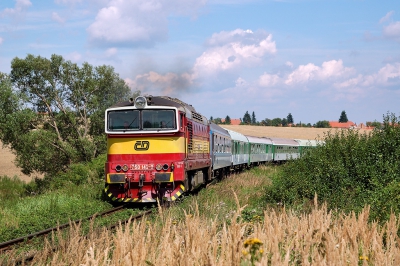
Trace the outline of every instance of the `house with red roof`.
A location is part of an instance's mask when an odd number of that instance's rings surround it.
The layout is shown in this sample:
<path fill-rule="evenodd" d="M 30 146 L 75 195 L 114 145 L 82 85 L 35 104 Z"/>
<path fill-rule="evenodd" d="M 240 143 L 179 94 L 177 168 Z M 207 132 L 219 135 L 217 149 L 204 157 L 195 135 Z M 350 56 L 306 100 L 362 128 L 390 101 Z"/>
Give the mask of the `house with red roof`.
<path fill-rule="evenodd" d="M 231 119 L 231 123 L 229 124 L 234 125 L 240 125 L 241 121 L 240 119 Z M 225 123 L 225 119 L 221 119 L 222 123 Z"/>
<path fill-rule="evenodd" d="M 333 128 L 339 128 L 348 129 L 357 128 L 357 124 L 351 121 L 346 122 L 342 123 L 337 121 L 329 121 L 330 126 Z"/>

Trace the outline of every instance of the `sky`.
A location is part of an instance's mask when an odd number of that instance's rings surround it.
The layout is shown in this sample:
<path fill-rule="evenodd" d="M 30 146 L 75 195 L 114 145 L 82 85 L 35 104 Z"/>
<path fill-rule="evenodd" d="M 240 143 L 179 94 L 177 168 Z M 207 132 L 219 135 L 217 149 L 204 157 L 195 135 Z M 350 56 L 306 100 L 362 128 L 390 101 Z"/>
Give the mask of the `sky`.
<path fill-rule="evenodd" d="M 264 119 L 285 118 L 291 113 L 295 123 L 315 123 L 322 120 L 337 121 L 344 109 L 349 120 L 359 124 L 368 121 L 382 121 L 383 116 L 389 112 L 400 116 L 400 1 L 349 0 L 103 0 L 0 0 L 0 72 L 10 73 L 13 57 L 24 58 L 29 54 L 50 58 L 53 53 L 81 66 L 84 61 L 94 66 L 109 65 L 127 82 L 133 91 L 140 90 L 143 94 L 175 97 L 192 105 L 200 113 L 207 117 L 219 118 L 243 118 L 245 111 L 254 112 L 258 122 Z"/>

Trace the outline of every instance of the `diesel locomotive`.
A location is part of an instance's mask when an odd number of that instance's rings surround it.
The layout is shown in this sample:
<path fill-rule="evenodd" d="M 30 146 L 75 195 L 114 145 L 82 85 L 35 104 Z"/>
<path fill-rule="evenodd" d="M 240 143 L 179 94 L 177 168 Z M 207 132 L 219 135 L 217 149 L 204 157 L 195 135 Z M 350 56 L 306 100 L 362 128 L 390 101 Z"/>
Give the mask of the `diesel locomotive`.
<path fill-rule="evenodd" d="M 105 192 L 112 201 L 125 203 L 130 202 L 155 202 L 174 201 L 185 192 L 193 190 L 199 186 L 207 183 L 215 178 L 222 178 L 228 175 L 233 171 L 239 171 L 252 166 L 271 161 L 279 162 L 300 157 L 306 151 L 320 144 L 312 140 L 287 139 L 246 136 L 237 132 L 225 129 L 218 125 L 211 123 L 203 116 L 196 111 L 193 106 L 183 102 L 178 99 L 165 96 L 140 96 L 128 101 L 120 103 L 107 109 L 105 113 L 105 131 L 107 135 L 107 160 L 105 164 Z"/>
<path fill-rule="evenodd" d="M 185 191 L 189 191 L 209 180 L 211 176 L 211 169 L 209 124 L 207 119 L 196 111 L 192 106 L 174 98 L 160 96 L 156 97 L 148 96 L 140 96 L 135 99 L 115 105 L 105 111 L 105 128 L 107 136 L 107 162 L 105 163 L 106 183 L 105 191 L 114 201 L 125 202 L 154 202 L 158 200 L 174 201 Z"/>

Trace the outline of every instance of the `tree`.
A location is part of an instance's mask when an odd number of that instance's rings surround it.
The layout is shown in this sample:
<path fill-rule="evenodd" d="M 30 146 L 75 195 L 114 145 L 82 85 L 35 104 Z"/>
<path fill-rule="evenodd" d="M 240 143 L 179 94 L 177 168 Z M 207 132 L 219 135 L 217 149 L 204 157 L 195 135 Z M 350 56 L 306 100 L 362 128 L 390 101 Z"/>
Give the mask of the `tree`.
<path fill-rule="evenodd" d="M 331 127 L 329 121 L 325 120 L 321 120 L 323 121 L 318 121 L 314 126 L 317 128 L 329 128 Z"/>
<path fill-rule="evenodd" d="M 288 122 L 286 118 L 282 118 L 281 122 L 282 126 L 287 126 L 288 124 Z"/>
<path fill-rule="evenodd" d="M 381 129 L 382 127 L 382 123 L 377 121 L 377 120 L 372 121 L 374 122 L 366 122 L 366 126 L 370 127 L 374 127 L 378 129 Z"/>
<path fill-rule="evenodd" d="M 274 118 L 273 120 L 272 118 L 271 125 L 272 126 L 280 126 L 282 123 L 282 119 L 280 118 Z"/>
<path fill-rule="evenodd" d="M 289 113 L 287 117 L 287 123 L 289 124 L 293 124 L 294 122 L 293 118 L 291 113 Z"/>
<path fill-rule="evenodd" d="M 348 122 L 348 119 L 345 111 L 343 110 L 341 113 L 339 120 L 339 123 L 344 123 Z"/>
<path fill-rule="evenodd" d="M 251 124 L 255 125 L 256 124 L 257 124 L 255 113 L 253 110 L 251 120 Z"/>
<path fill-rule="evenodd" d="M 216 118 L 212 121 L 216 124 L 222 124 L 222 119 L 218 117 L 219 118 Z"/>
<path fill-rule="evenodd" d="M 14 151 L 16 155 L 16 163 L 26 175 L 35 171 L 42 173 L 56 173 L 65 169 L 72 163 L 84 161 L 89 161 L 106 150 L 106 144 L 104 130 L 104 113 L 105 109 L 115 103 L 129 98 L 132 94 L 128 86 L 110 66 L 105 66 L 94 67 L 87 63 L 83 63 L 82 67 L 53 54 L 50 59 L 28 54 L 25 59 L 16 58 L 12 59 L 10 76 L 1 75 L 0 106 L 8 106 L 1 111 L 0 137 L 4 144 L 9 145 Z M 3 93 L 10 96 L 4 98 Z"/>
<path fill-rule="evenodd" d="M 231 120 L 228 114 L 225 119 L 225 123 L 226 125 L 230 125 L 231 124 Z"/>
<path fill-rule="evenodd" d="M 252 121 L 251 120 L 250 114 L 248 112 L 247 110 L 243 118 L 242 123 L 245 124 L 251 124 Z"/>

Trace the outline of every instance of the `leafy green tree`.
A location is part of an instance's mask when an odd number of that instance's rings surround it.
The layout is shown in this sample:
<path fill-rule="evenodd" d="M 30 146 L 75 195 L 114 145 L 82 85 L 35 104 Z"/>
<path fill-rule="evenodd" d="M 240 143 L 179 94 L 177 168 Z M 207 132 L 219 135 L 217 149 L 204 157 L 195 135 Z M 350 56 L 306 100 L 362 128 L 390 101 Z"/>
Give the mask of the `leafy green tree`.
<path fill-rule="evenodd" d="M 282 123 L 282 119 L 280 118 L 274 118 L 273 120 L 272 118 L 271 125 L 272 126 L 280 126 Z"/>
<path fill-rule="evenodd" d="M 253 110 L 251 120 L 251 124 L 255 125 L 256 124 L 257 124 L 255 113 Z"/>
<path fill-rule="evenodd" d="M 226 125 L 230 125 L 231 124 L 231 120 L 228 114 L 225 119 L 225 123 Z"/>
<path fill-rule="evenodd" d="M 62 56 L 54 55 L 49 59 L 29 54 L 24 60 L 17 57 L 12 60 L 10 76 L 1 74 L 0 106 L 8 106 L 1 111 L 0 137 L 3 143 L 9 145 L 15 151 L 17 164 L 26 175 L 35 171 L 42 173 L 56 173 L 67 169 L 70 164 L 83 161 L 89 161 L 106 150 L 106 144 L 104 130 L 104 113 L 105 109 L 115 103 L 128 98 L 132 95 L 128 86 L 110 66 L 104 66 L 94 67 L 85 62 L 81 67 L 69 61 L 65 61 Z"/>
<path fill-rule="evenodd" d="M 314 126 L 317 128 L 329 128 L 331 127 L 329 121 L 325 120 L 321 120 L 323 121 L 318 121 Z"/>
<path fill-rule="evenodd" d="M 287 126 L 288 124 L 288 122 L 286 118 L 282 118 L 281 122 L 282 126 Z"/>
<path fill-rule="evenodd" d="M 213 119 L 213 122 L 216 124 L 223 124 L 222 121 L 222 119 L 218 117 L 218 118 Z"/>
<path fill-rule="evenodd" d="M 252 121 L 251 120 L 250 114 L 248 112 L 247 110 L 242 120 L 242 123 L 245 124 L 251 124 Z"/>
<path fill-rule="evenodd" d="M 375 120 L 372 122 L 366 122 L 366 126 L 371 127 L 375 127 L 377 129 L 381 129 L 382 127 L 382 123 Z"/>
<path fill-rule="evenodd" d="M 345 111 L 343 110 L 341 113 L 340 117 L 338 122 L 340 123 L 344 123 L 348 122 L 348 119 Z"/>
<path fill-rule="evenodd" d="M 272 126 L 272 120 L 267 118 L 264 120 L 267 126 Z"/>
<path fill-rule="evenodd" d="M 294 122 L 293 117 L 291 113 L 289 113 L 287 117 L 287 123 L 289 124 L 293 124 Z"/>

